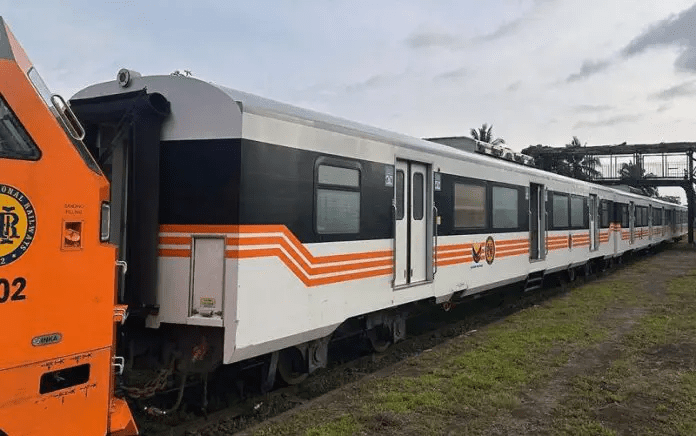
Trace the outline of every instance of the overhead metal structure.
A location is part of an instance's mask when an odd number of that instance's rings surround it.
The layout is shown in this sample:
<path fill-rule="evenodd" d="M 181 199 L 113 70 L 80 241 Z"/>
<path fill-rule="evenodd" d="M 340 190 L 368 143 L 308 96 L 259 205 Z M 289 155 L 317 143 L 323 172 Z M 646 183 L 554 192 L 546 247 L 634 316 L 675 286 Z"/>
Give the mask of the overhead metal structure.
<path fill-rule="evenodd" d="M 694 189 L 695 176 L 694 171 L 694 153 L 696 153 L 696 142 L 675 142 L 673 143 L 604 145 L 579 147 L 550 147 L 544 146 L 530 147 L 524 152 L 535 158 L 561 158 L 565 156 L 594 156 L 600 159 L 599 178 L 593 178 L 593 182 L 609 185 L 616 185 L 628 183 L 635 186 L 656 186 L 665 187 L 669 186 L 680 187 L 685 190 L 688 204 L 688 240 L 690 244 L 694 244 L 694 219 L 696 215 L 696 193 Z M 638 170 L 628 179 L 622 175 L 621 169 L 628 163 L 635 165 Z"/>

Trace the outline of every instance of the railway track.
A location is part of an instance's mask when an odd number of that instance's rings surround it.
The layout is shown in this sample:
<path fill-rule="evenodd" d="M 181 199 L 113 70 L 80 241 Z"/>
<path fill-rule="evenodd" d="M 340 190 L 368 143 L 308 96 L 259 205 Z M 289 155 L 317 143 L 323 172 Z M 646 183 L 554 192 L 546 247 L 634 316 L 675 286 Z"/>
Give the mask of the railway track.
<path fill-rule="evenodd" d="M 587 276 L 581 276 L 571 283 L 563 276 L 551 276 L 543 288 L 532 292 L 522 293 L 520 286 L 503 288 L 479 297 L 464 301 L 447 311 L 441 306 L 423 312 L 409 320 L 407 325 L 408 337 L 381 353 L 368 352 L 369 346 L 366 338 L 355 338 L 334 343 L 330 349 L 331 362 L 328 367 L 317 372 L 304 381 L 296 385 L 277 388 L 268 393 L 239 396 L 236 387 L 227 381 L 211 379 L 210 385 L 220 383 L 228 389 L 226 397 L 220 394 L 221 388 L 212 394 L 208 414 L 202 414 L 199 405 L 186 404 L 177 412 L 169 416 L 148 416 L 138 409 L 142 433 L 146 436 L 206 436 L 229 435 L 248 428 L 307 402 L 341 386 L 354 382 L 369 374 L 382 370 L 412 356 L 418 355 L 451 338 L 470 333 L 487 325 L 498 322 L 519 311 L 564 294 L 573 288 L 612 271 L 593 271 Z M 629 256 L 623 261 L 631 261 Z M 191 397 L 196 398 L 196 392 Z"/>

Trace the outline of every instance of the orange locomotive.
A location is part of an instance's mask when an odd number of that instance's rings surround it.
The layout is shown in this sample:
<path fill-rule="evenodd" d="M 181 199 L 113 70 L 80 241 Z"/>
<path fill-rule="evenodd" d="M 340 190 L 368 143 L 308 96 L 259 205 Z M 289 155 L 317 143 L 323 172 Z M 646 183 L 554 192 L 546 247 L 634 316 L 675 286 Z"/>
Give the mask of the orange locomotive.
<path fill-rule="evenodd" d="M 0 436 L 39 435 L 133 435 L 138 433 L 126 402 L 114 397 L 114 367 L 118 368 L 119 359 L 114 357 L 115 325 L 125 314 L 125 307 L 116 304 L 116 247 L 108 242 L 109 216 L 109 183 L 82 144 L 82 129 L 60 96 L 51 94 L 4 22 L 0 17 Z"/>

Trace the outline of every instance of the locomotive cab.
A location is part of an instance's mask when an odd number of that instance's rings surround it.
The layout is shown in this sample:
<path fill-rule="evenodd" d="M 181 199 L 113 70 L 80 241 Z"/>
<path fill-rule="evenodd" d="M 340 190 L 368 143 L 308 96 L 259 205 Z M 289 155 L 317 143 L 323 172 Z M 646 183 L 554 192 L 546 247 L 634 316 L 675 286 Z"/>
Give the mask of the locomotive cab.
<path fill-rule="evenodd" d="M 1 17 L 0 20 L 0 333 L 0 435 L 135 435 L 137 431 L 125 401 L 114 397 L 114 368 L 120 361 L 114 358 L 115 323 L 123 318 L 125 308 L 115 304 L 115 271 L 116 249 L 105 237 L 107 230 L 101 223 L 107 221 L 109 183 L 83 145 L 80 125 L 62 98 L 52 95 Z"/>

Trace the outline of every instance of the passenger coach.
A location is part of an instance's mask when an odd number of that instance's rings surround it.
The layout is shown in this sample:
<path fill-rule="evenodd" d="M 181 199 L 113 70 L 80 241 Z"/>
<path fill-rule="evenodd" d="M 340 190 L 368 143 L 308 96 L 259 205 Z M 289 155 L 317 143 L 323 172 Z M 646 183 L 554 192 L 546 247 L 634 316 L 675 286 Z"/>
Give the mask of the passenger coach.
<path fill-rule="evenodd" d="M 116 80 L 88 87 L 72 97 L 71 106 L 86 128 L 88 147 L 111 180 L 111 238 L 123 243 L 120 258 L 124 273 L 120 290 L 122 301 L 141 310 L 133 312 L 128 336 L 131 363 L 154 349 L 163 364 L 175 355 L 181 371 L 206 372 L 217 366 L 259 357 L 265 364 L 271 384 L 276 365 L 285 380 L 292 383 L 326 363 L 327 345 L 333 332 L 366 331 L 377 349 L 403 337 L 409 304 L 421 301 L 444 303 L 513 282 L 523 282 L 528 290 L 540 284 L 545 274 L 586 268 L 685 234 L 685 207 L 580 181 L 441 144 L 400 135 L 254 96 L 192 78 L 177 76 L 142 76 L 123 69 Z"/>

